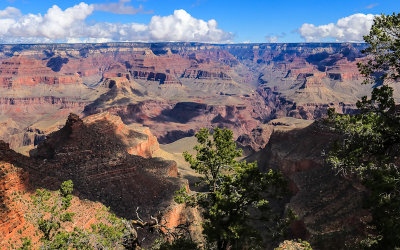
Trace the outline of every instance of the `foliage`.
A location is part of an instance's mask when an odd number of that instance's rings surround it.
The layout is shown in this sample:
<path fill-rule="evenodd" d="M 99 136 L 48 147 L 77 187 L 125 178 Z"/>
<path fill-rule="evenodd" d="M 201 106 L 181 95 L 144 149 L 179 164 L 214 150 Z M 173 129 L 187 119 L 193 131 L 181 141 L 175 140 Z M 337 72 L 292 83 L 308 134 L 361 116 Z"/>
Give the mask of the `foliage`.
<path fill-rule="evenodd" d="M 309 242 L 299 239 L 297 241 L 304 250 L 312 250 L 312 248 Z"/>
<path fill-rule="evenodd" d="M 139 245 L 137 238 L 136 230 L 133 227 L 132 223 L 122 218 L 118 217 L 114 214 L 109 212 L 109 208 L 104 208 L 101 212 L 97 217 L 98 221 L 103 221 L 97 224 L 92 224 L 89 232 L 92 238 L 92 243 L 96 249 L 135 249 L 135 247 Z"/>
<path fill-rule="evenodd" d="M 26 237 L 22 239 L 22 247 L 19 248 L 19 250 L 31 250 L 32 248 L 32 243 L 30 239 Z"/>
<path fill-rule="evenodd" d="M 35 208 L 35 221 L 41 234 L 42 248 L 47 249 L 135 249 L 138 245 L 136 232 L 131 223 L 110 213 L 109 209 L 102 209 L 99 213 L 96 218 L 100 222 L 96 224 L 92 224 L 90 229 L 85 229 L 76 227 L 71 231 L 66 230 L 67 223 L 73 222 L 74 214 L 67 211 L 71 205 L 73 186 L 72 180 L 61 183 L 61 189 L 53 193 L 44 189 L 40 189 L 36 190 L 36 195 L 32 196 L 33 204 Z M 32 245 L 30 239 L 23 239 L 23 245 L 21 249 L 30 249 Z"/>
<path fill-rule="evenodd" d="M 258 169 L 256 163 L 239 162 L 235 159 L 241 155 L 241 150 L 236 149 L 232 130 L 215 128 L 212 136 L 207 129 L 201 129 L 196 135 L 199 144 L 194 147 L 197 153 L 195 157 L 184 151 L 184 157 L 194 170 L 202 175 L 199 184 L 205 188 L 205 192 L 200 192 L 193 195 L 187 194 L 185 187 L 178 191 L 178 195 L 175 200 L 193 206 L 198 206 L 202 209 L 204 218 L 203 227 L 203 232 L 209 245 L 208 248 L 227 249 L 242 249 L 246 247 L 261 247 L 262 241 L 260 236 L 254 227 L 254 222 L 258 220 L 267 221 L 274 221 L 267 198 L 277 198 L 284 193 L 286 186 L 282 175 L 278 172 L 270 170 L 266 173 L 261 173 Z M 277 232 L 271 228 L 270 233 Z"/>
<path fill-rule="evenodd" d="M 332 148 L 327 157 L 327 162 L 341 174 L 358 178 L 371 191 L 365 205 L 371 212 L 373 219 L 369 227 L 372 231 L 371 235 L 362 242 L 366 248 L 393 249 L 400 246 L 400 171 L 399 167 L 400 145 L 400 115 L 393 96 L 393 90 L 388 84 L 400 81 L 400 15 L 383 15 L 376 17 L 370 32 L 364 39 L 370 46 L 364 51 L 367 55 L 368 62 L 359 64 L 360 72 L 366 76 L 366 83 L 376 84 L 370 98 L 364 97 L 357 103 L 360 113 L 353 115 L 340 115 L 330 109 L 328 120 L 334 130 L 342 134 L 343 138 L 332 145 Z"/>
<path fill-rule="evenodd" d="M 275 250 L 282 250 L 286 249 L 295 250 L 312 250 L 311 244 L 306 241 L 300 240 L 302 239 L 298 239 L 296 240 L 292 240 L 290 241 L 286 240 L 282 243 L 278 246 L 280 247 L 275 248 Z"/>
<path fill-rule="evenodd" d="M 71 204 L 72 196 L 73 184 L 70 180 L 62 183 L 60 190 L 57 191 L 57 195 L 53 196 L 49 191 L 44 189 L 40 189 L 36 190 L 36 195 L 32 197 L 33 203 L 37 208 L 37 220 L 38 228 L 43 235 L 41 239 L 44 245 L 45 246 L 52 247 L 61 245 L 61 244 L 69 239 L 65 238 L 69 236 L 63 233 L 62 225 L 66 222 L 71 222 L 74 214 L 67 211 Z"/>
<path fill-rule="evenodd" d="M 367 77 L 366 81 L 363 83 L 370 83 L 374 84 L 378 82 L 382 82 L 389 79 L 396 81 L 400 80 L 400 43 L 399 39 L 400 35 L 399 31 L 400 23 L 400 14 L 393 13 L 392 15 L 383 15 L 378 16 L 374 19 L 374 23 L 368 35 L 363 37 L 365 41 L 369 46 L 363 52 L 369 56 L 369 60 L 365 63 L 360 63 L 359 68 L 360 72 Z"/>
<path fill-rule="evenodd" d="M 96 215 L 97 223 L 91 225 L 89 229 L 75 227 L 75 228 L 67 230 L 67 226 L 71 227 L 74 217 L 73 213 L 68 212 L 73 198 L 71 194 L 73 190 L 73 185 L 72 181 L 67 181 L 62 183 L 60 190 L 55 192 L 51 192 L 45 189 L 38 189 L 32 199 L 34 207 L 33 218 L 41 234 L 41 248 L 46 249 L 138 249 L 140 245 L 135 227 L 142 228 L 149 232 L 156 233 L 162 236 L 153 249 L 197 249 L 197 244 L 187 237 L 188 231 L 188 225 L 182 224 L 175 228 L 167 228 L 165 219 L 152 217 L 152 220 L 146 222 L 140 219 L 138 212 L 137 213 L 138 220 L 129 221 L 110 212 L 109 208 L 102 207 Z M 32 244 L 29 238 L 23 238 L 21 249 L 32 249 Z"/>

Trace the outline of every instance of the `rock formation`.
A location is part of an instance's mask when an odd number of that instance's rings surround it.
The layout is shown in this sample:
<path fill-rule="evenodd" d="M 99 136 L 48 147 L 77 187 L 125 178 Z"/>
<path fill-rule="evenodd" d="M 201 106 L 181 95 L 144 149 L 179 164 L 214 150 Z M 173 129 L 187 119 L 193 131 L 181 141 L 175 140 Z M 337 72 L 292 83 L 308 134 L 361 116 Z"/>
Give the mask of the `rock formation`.
<path fill-rule="evenodd" d="M 100 114 L 88 117 L 82 120 L 76 115 L 71 114 L 63 128 L 51 134 L 34 150 L 30 152 L 32 158 L 38 162 L 37 171 L 46 172 L 61 180 L 72 179 L 81 196 L 88 199 L 101 201 L 112 208 L 116 212 L 126 217 L 132 217 L 137 206 L 148 209 L 147 214 L 166 206 L 163 202 L 171 200 L 175 190 L 179 189 L 181 185 L 186 185 L 184 181 L 177 178 L 177 167 L 175 162 L 154 158 L 147 160 L 137 155 L 151 157 L 152 153 L 158 147 L 158 143 L 147 128 L 136 128 L 125 126 L 119 118 L 106 114 Z"/>
<path fill-rule="evenodd" d="M 139 125 L 124 125 L 120 118 L 106 113 L 101 113 L 81 119 L 76 114 L 70 114 L 63 128 L 50 134 L 37 148 L 31 151 L 30 157 L 19 154 L 9 148 L 8 144 L 0 141 L 0 171 L 2 175 L 0 187 L 2 206 L 0 210 L 2 221 L 0 228 L 1 242 L 10 240 L 10 242 L 20 238 L 16 232 L 23 228 L 32 230 L 32 222 L 26 222 L 26 214 L 30 211 L 20 203 L 29 196 L 36 187 L 43 187 L 53 189 L 57 188 L 62 181 L 71 179 L 74 184 L 75 193 L 81 199 L 86 199 L 106 205 L 119 215 L 129 219 L 136 219 L 136 210 L 139 206 L 141 215 L 144 219 L 162 212 L 170 227 L 176 226 L 186 220 L 186 216 L 194 216 L 195 212 L 173 203 L 174 192 L 184 186 L 188 187 L 188 182 L 178 177 L 177 163 L 159 158 L 151 158 L 154 151 L 158 149 L 158 142 L 148 129 Z M 94 203 L 81 204 L 78 199 L 72 206 L 74 211 L 78 211 L 79 225 L 90 225 L 95 217 L 93 213 L 99 205 Z M 12 192 L 25 192 L 16 204 L 8 201 Z M 28 231 L 25 236 L 32 236 Z M 10 246 L 8 242 L 3 246 Z"/>
<path fill-rule="evenodd" d="M 292 195 L 287 206 L 292 209 L 300 218 L 292 225 L 292 229 L 297 237 L 306 238 L 313 247 L 320 249 L 342 249 L 351 247 L 366 231 L 364 222 L 368 219 L 368 212 L 362 209 L 362 201 L 366 194 L 365 188 L 353 180 L 348 180 L 341 177 L 328 167 L 324 165 L 323 152 L 328 150 L 330 145 L 337 136 L 333 134 L 325 127 L 321 121 L 317 121 L 307 127 L 283 132 L 275 131 L 272 135 L 266 147 L 252 156 L 248 160 L 252 161 L 257 160 L 259 166 L 262 170 L 277 169 L 289 178 Z"/>
<path fill-rule="evenodd" d="M 39 130 L 47 134 L 57 128 L 70 112 L 87 115 L 106 111 L 119 116 L 126 122 L 138 122 L 149 126 L 161 143 L 168 143 L 186 136 L 191 136 L 200 127 L 224 126 L 234 130 L 236 139 L 241 136 L 243 146 L 256 150 L 264 145 L 257 144 L 255 137 L 243 141 L 243 136 L 252 134 L 253 130 L 273 119 L 287 116 L 304 119 L 315 119 L 325 115 L 328 108 L 332 106 L 345 113 L 353 112 L 356 100 L 370 91 L 370 86 L 358 86 L 362 79 L 355 64 L 364 59 L 360 51 L 366 45 L 333 43 L 309 44 L 260 44 L 216 45 L 196 43 L 108 43 L 102 44 L 9 45 L 3 45 L 0 54 L 0 122 L 13 121 L 16 125 L 12 135 L 0 132 L 0 138 L 10 142 L 13 148 L 24 153 L 35 146 L 32 142 L 36 136 L 27 130 Z"/>

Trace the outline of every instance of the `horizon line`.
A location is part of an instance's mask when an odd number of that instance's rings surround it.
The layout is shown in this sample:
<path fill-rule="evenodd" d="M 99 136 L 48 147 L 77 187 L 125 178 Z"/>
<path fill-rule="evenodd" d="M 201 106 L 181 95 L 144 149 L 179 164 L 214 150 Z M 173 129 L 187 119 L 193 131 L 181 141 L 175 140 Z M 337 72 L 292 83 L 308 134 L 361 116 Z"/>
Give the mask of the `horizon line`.
<path fill-rule="evenodd" d="M 94 45 L 94 44 L 98 45 L 109 44 L 196 44 L 213 45 L 217 46 L 228 45 L 254 45 L 269 44 L 273 45 L 284 44 L 366 44 L 366 42 L 279 42 L 275 43 L 265 42 L 253 42 L 247 43 L 249 42 L 227 43 L 221 43 L 203 42 L 181 41 L 174 42 L 170 41 L 160 42 L 144 42 L 138 41 L 122 42 L 118 41 L 116 42 L 112 41 L 110 42 L 94 42 L 70 43 L 64 42 L 42 43 L 0 43 L 0 45 L 81 45 L 90 44 Z"/>

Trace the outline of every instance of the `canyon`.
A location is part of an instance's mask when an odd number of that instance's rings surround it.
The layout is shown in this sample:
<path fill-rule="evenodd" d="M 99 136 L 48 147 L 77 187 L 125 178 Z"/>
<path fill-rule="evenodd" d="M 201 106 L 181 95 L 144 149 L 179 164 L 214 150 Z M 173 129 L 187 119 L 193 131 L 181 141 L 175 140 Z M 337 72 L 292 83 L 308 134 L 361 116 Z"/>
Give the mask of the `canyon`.
<path fill-rule="evenodd" d="M 369 216 L 360 205 L 365 191 L 361 186 L 337 176 L 323 165 L 322 154 L 334 137 L 319 119 L 325 116 L 330 107 L 341 113 L 350 114 L 356 112 L 356 100 L 370 92 L 373 86 L 361 85 L 362 79 L 356 64 L 366 59 L 361 51 L 367 45 L 352 43 L 227 44 L 179 43 L 105 43 L 101 44 L 64 44 L 0 45 L 0 141 L 0 171 L 7 172 L 7 181 L 0 182 L 0 191 L 9 196 L 9 190 L 28 191 L 36 187 L 56 188 L 62 180 L 73 179 L 77 197 L 109 206 L 117 215 L 132 218 L 138 206 L 147 217 L 163 210 L 173 225 L 183 220 L 185 216 L 197 217 L 196 211 L 184 209 L 173 203 L 174 192 L 183 186 L 192 190 L 196 175 L 182 159 L 182 151 L 191 150 L 195 142 L 193 136 L 201 128 L 226 127 L 233 131 L 237 145 L 242 148 L 249 161 L 257 161 L 261 170 L 278 169 L 289 179 L 291 193 L 287 206 L 300 215 L 293 227 L 294 235 L 310 239 L 312 243 L 323 249 L 339 243 L 331 243 L 339 240 L 345 244 L 364 231 L 359 222 Z M 10 218 L 0 230 L 1 236 L 14 235 L 23 223 L 23 206 L 17 204 L 17 209 L 9 211 L 9 201 L 3 198 L 1 212 Z M 395 99 L 399 102 L 400 90 L 394 85 Z"/>
<path fill-rule="evenodd" d="M 251 153 L 265 147 L 269 133 L 257 133 L 257 131 L 270 130 L 266 124 L 271 120 L 284 117 L 312 120 L 324 116 L 329 107 L 335 107 L 340 113 L 354 113 L 356 100 L 370 92 L 371 86 L 359 85 L 363 79 L 357 68 L 357 63 L 363 60 L 362 50 L 365 44 L 337 43 L 248 44 L 155 43 L 106 43 L 96 44 L 0 45 L 0 121 L 3 125 L 0 134 L 0 138 L 10 143 L 12 148 L 27 155 L 44 136 L 60 128 L 70 112 L 85 116 L 106 111 L 121 117 L 124 123 L 140 123 L 150 128 L 160 143 L 165 144 L 193 135 L 201 127 L 227 127 L 234 131 L 235 138 L 241 138 L 239 144 Z M 255 138 L 256 134 L 267 135 L 264 139 Z M 399 91 L 395 88 L 396 98 Z"/>

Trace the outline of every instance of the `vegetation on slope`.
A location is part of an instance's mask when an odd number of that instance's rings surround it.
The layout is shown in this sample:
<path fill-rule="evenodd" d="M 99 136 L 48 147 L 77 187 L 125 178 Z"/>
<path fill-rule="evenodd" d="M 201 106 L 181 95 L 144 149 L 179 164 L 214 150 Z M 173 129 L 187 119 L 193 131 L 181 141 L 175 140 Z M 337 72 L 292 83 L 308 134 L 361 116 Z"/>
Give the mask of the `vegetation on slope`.
<path fill-rule="evenodd" d="M 266 173 L 260 172 L 256 163 L 239 162 L 235 159 L 241 155 L 241 150 L 236 149 L 236 144 L 232 139 L 233 135 L 231 130 L 215 128 L 212 136 L 207 129 L 202 129 L 196 135 L 199 144 L 194 147 L 197 153 L 194 157 L 190 153 L 184 152 L 185 159 L 197 173 L 201 174 L 199 185 L 204 191 L 189 195 L 184 187 L 176 198 L 176 202 L 184 202 L 189 205 L 200 207 L 204 219 L 203 226 L 203 233 L 206 238 L 206 249 L 263 249 L 262 238 L 255 226 L 257 221 L 263 221 L 264 233 L 269 234 L 270 238 L 279 238 L 284 235 L 286 227 L 295 216 L 289 212 L 288 217 L 281 219 L 279 215 L 274 214 L 269 204 L 269 198 L 278 198 L 286 192 L 286 183 L 281 173 L 271 170 Z"/>
<path fill-rule="evenodd" d="M 134 249 L 138 245 L 136 232 L 128 221 L 117 217 L 105 208 L 99 210 L 95 219 L 99 222 L 91 225 L 87 228 L 73 226 L 77 223 L 74 220 L 74 213 L 70 212 L 72 197 L 73 185 L 72 181 L 66 181 L 61 184 L 61 188 L 53 193 L 45 189 L 37 189 L 35 195 L 31 196 L 32 204 L 32 211 L 29 211 L 30 218 L 36 226 L 40 239 L 40 248 L 45 249 Z M 33 245 L 31 239 L 24 237 L 21 249 L 36 249 L 38 245 Z"/>
<path fill-rule="evenodd" d="M 330 109 L 329 120 L 332 124 L 333 129 L 344 136 L 343 140 L 336 142 L 327 157 L 327 162 L 339 173 L 359 179 L 370 191 L 365 205 L 371 211 L 372 219 L 369 223 L 369 230 L 368 237 L 361 242 L 363 248 L 384 249 L 394 249 L 400 247 L 400 163 L 399 159 L 400 153 L 400 113 L 393 97 L 393 88 L 389 85 L 398 83 L 400 79 L 400 14 L 377 16 L 369 34 L 363 38 L 369 46 L 364 51 L 368 56 L 369 60 L 363 64 L 359 64 L 360 71 L 366 78 L 364 84 L 373 84 L 377 87 L 372 90 L 371 97 L 364 97 L 357 103 L 360 113 L 355 115 L 340 115 Z"/>

